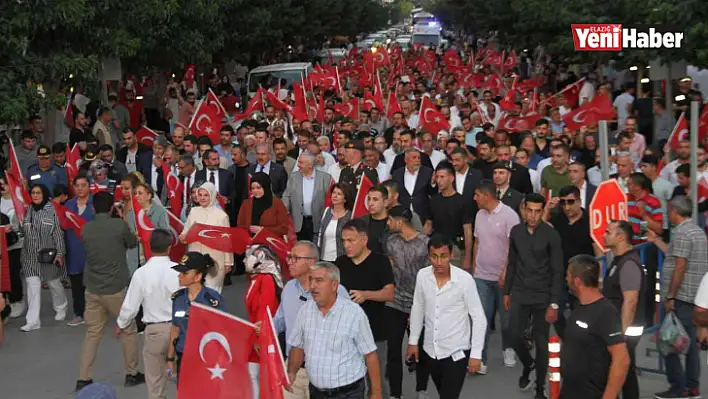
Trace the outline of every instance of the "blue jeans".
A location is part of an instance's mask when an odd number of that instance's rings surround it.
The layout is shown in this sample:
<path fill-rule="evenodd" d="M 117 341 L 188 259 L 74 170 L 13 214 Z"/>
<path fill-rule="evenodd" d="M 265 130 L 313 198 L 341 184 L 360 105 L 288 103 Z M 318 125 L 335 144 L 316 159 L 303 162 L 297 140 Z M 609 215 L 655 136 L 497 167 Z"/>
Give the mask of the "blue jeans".
<path fill-rule="evenodd" d="M 665 357 L 667 379 L 671 386 L 671 391 L 675 393 L 679 393 L 686 389 L 691 390 L 699 387 L 700 369 L 700 353 L 697 346 L 696 339 L 696 330 L 692 323 L 692 315 L 694 308 L 693 304 L 679 300 L 675 300 L 675 314 L 681 322 L 689 336 L 690 345 L 686 358 L 685 372 L 678 354 L 672 354 Z"/>
<path fill-rule="evenodd" d="M 501 290 L 497 281 L 492 281 L 479 279 L 475 279 L 479 297 L 487 319 L 487 331 L 486 331 L 484 347 L 482 354 L 482 362 L 487 363 L 487 351 L 489 339 L 491 322 L 495 315 L 495 308 L 499 311 L 501 323 L 502 349 L 510 348 L 511 340 L 509 336 L 509 313 L 504 309 Z"/>

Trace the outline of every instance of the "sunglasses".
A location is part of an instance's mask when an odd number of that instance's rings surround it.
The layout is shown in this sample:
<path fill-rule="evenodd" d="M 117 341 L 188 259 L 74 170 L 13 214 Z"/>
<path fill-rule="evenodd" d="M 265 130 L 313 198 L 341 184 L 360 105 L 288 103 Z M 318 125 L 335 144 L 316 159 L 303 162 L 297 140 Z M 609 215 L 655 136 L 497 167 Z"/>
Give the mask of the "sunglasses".
<path fill-rule="evenodd" d="M 579 200 L 575 199 L 561 199 L 559 202 L 560 206 L 565 206 L 566 204 L 569 206 L 573 206 Z"/>

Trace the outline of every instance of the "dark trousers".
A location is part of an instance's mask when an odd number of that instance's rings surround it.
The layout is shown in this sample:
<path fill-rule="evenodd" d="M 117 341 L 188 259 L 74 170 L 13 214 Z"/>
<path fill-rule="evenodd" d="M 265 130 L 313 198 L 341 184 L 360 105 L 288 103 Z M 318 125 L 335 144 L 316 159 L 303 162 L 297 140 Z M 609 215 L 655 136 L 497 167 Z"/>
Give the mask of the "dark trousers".
<path fill-rule="evenodd" d="M 626 342 L 630 360 L 630 364 L 622 391 L 622 399 L 639 399 L 639 388 L 636 367 L 636 349 L 641 337 L 626 337 Z"/>
<path fill-rule="evenodd" d="M 571 310 L 575 309 L 577 303 L 577 299 L 569 292 L 567 287 L 565 287 L 562 292 L 559 301 L 558 306 L 559 304 L 558 318 L 554 325 L 559 337 L 563 340 L 566 324 L 565 310 L 568 306 Z"/>
<path fill-rule="evenodd" d="M 400 398 L 402 394 L 403 362 L 403 353 L 401 349 L 403 343 L 403 339 L 408 329 L 408 322 L 409 314 L 389 307 L 385 307 L 385 314 L 388 321 L 387 352 L 387 373 L 390 391 L 390 397 L 395 397 Z M 419 361 L 416 365 L 416 391 L 427 391 L 428 378 L 430 374 L 427 369 L 423 359 L 419 357 Z M 419 342 L 419 351 L 422 351 L 424 332 L 422 330 Z"/>
<path fill-rule="evenodd" d="M 300 231 L 296 233 L 298 240 L 302 240 L 313 241 L 314 233 L 314 229 L 313 220 L 311 216 L 303 216 L 302 225 Z"/>
<path fill-rule="evenodd" d="M 23 283 L 21 275 L 21 249 L 15 249 L 8 252 L 9 261 L 10 277 L 11 289 L 9 295 L 9 302 L 12 303 L 20 302 L 23 298 Z"/>
<path fill-rule="evenodd" d="M 645 313 L 645 326 L 648 327 L 654 325 L 654 316 L 657 304 L 653 299 L 654 299 L 655 288 L 657 280 L 656 275 L 658 268 L 658 249 L 654 244 L 649 244 L 644 251 L 644 263 L 647 273 L 647 283 L 648 289 L 651 294 L 648 300 L 645 301 L 645 309 L 643 310 Z"/>
<path fill-rule="evenodd" d="M 512 296 L 510 311 L 510 331 L 513 338 L 513 348 L 525 368 L 532 367 L 535 363 L 536 369 L 536 385 L 539 390 L 545 386 L 546 377 L 548 366 L 548 337 L 550 325 L 545 321 L 547 306 L 543 304 L 527 305 L 523 305 L 514 301 Z M 532 332 L 535 346 L 535 362 L 531 355 L 527 346 L 524 340 L 524 333 L 531 315 L 533 318 Z"/>
<path fill-rule="evenodd" d="M 328 392 L 328 390 L 321 390 L 310 384 L 309 387 L 310 399 L 364 399 L 365 397 L 366 387 L 365 378 L 363 378 L 353 384 L 350 388 L 335 392 Z"/>
<path fill-rule="evenodd" d="M 679 393 L 686 389 L 691 390 L 699 387 L 700 369 L 700 354 L 696 340 L 696 330 L 692 322 L 692 316 L 694 308 L 694 304 L 679 300 L 675 300 L 675 314 L 678 318 L 688 334 L 690 343 L 688 351 L 686 355 L 686 361 L 685 370 L 681 362 L 681 355 L 677 354 L 672 354 L 665 356 L 666 370 L 667 378 L 671 386 L 671 391 L 675 393 Z"/>
<path fill-rule="evenodd" d="M 85 303 L 85 288 L 83 284 L 83 273 L 73 275 L 69 275 L 71 285 L 71 289 L 73 310 L 75 316 L 83 318 L 84 317 Z"/>
<path fill-rule="evenodd" d="M 443 359 L 434 359 L 429 356 L 421 346 L 419 349 L 419 357 L 427 364 L 430 375 L 438 391 L 440 399 L 458 399 L 460 395 L 467 373 L 470 351 L 464 351 L 465 355 L 463 358 L 457 361 L 453 361 L 451 356 Z"/>

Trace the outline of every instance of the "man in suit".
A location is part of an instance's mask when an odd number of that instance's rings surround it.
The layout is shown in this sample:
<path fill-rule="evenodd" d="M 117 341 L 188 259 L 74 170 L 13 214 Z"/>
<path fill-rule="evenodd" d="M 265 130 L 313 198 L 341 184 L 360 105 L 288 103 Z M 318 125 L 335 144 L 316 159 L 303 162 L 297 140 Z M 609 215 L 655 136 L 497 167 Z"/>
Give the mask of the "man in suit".
<path fill-rule="evenodd" d="M 472 208 L 472 216 L 475 217 L 478 209 L 477 203 L 474 199 L 475 190 L 480 184 L 483 178 L 481 172 L 477 169 L 472 168 L 469 162 L 469 152 L 464 148 L 459 147 L 452 150 L 450 156 L 451 162 L 455 170 L 455 188 L 458 193 L 462 195 Z"/>
<path fill-rule="evenodd" d="M 202 157 L 207 168 L 197 171 L 196 176 L 196 181 L 212 182 L 216 186 L 217 192 L 229 201 L 233 195 L 234 189 L 233 183 L 234 185 L 233 177 L 227 169 L 220 168 L 221 158 L 217 151 L 212 149 L 204 151 Z"/>
<path fill-rule="evenodd" d="M 108 178 L 120 182 L 128 173 L 125 164 L 116 159 L 114 155 L 114 151 L 111 145 L 106 144 L 99 147 L 100 157 L 102 160 L 108 164 Z"/>
<path fill-rule="evenodd" d="M 406 130 L 401 132 L 399 137 L 400 143 L 403 153 L 397 155 L 394 159 L 393 163 L 391 167 L 391 173 L 396 170 L 402 168 L 405 164 L 406 150 L 410 148 L 414 148 L 414 133 L 410 130 Z M 429 156 L 421 151 L 420 153 L 421 157 L 421 165 L 429 168 L 433 171 L 433 166 Z"/>
<path fill-rule="evenodd" d="M 289 178 L 296 164 L 296 159 L 288 156 L 287 151 L 287 143 L 284 139 L 279 137 L 273 140 L 273 148 L 275 155 L 275 162 L 283 166 L 287 173 Z"/>
<path fill-rule="evenodd" d="M 510 146 L 504 144 L 503 145 L 497 146 L 495 151 L 497 161 L 505 162 L 511 166 L 510 186 L 520 193 L 525 194 L 534 192 L 528 168 L 525 167 L 512 161 Z"/>
<path fill-rule="evenodd" d="M 264 172 L 270 176 L 273 193 L 276 197 L 281 198 L 286 188 L 287 184 L 288 176 L 283 166 L 276 163 L 271 160 L 271 150 L 267 143 L 259 143 L 256 147 L 256 152 L 257 158 L 256 163 L 250 166 L 250 173 L 253 174 L 260 172 Z"/>
<path fill-rule="evenodd" d="M 407 208 L 412 208 L 420 216 L 421 220 L 426 220 L 429 215 L 430 200 L 430 196 L 433 190 L 431 185 L 434 169 L 421 165 L 421 151 L 413 147 L 405 151 L 405 167 L 395 170 L 392 174 L 392 180 L 396 181 L 401 189 L 399 193 L 399 201 L 401 205 Z"/>
<path fill-rule="evenodd" d="M 125 165 L 128 173 L 131 173 L 136 171 L 141 173 L 147 178 L 151 171 L 152 159 L 152 149 L 144 144 L 138 142 L 136 135 L 130 128 L 125 128 L 122 134 L 123 141 L 125 146 L 116 152 L 116 159 Z"/>
<path fill-rule="evenodd" d="M 575 161 L 568 166 L 568 178 L 572 186 L 577 187 L 580 193 L 581 206 L 587 210 L 597 188 L 597 187 L 590 183 L 586 179 L 586 173 L 585 166 L 583 163 Z"/>
<path fill-rule="evenodd" d="M 297 160 L 298 172 L 292 172 L 282 199 L 291 216 L 298 240 L 316 241 L 314 237 L 315 233 L 319 232 L 321 220 L 325 209 L 324 205 L 332 179 L 330 175 L 322 171 L 315 169 L 315 156 L 308 152 L 303 152 Z"/>
<path fill-rule="evenodd" d="M 302 129 L 298 131 L 297 138 L 296 146 L 287 153 L 288 156 L 294 159 L 298 159 L 299 155 L 307 150 L 307 146 L 309 142 L 313 137 L 311 133 L 307 130 Z"/>
<path fill-rule="evenodd" d="M 338 182 L 349 184 L 352 188 L 356 197 L 357 192 L 361 183 L 362 176 L 365 174 L 374 186 L 379 183 L 378 174 L 376 170 L 370 168 L 363 160 L 364 144 L 360 141 L 350 141 L 343 146 L 344 153 L 344 157 L 348 166 L 347 166 L 342 170 Z"/>
<path fill-rule="evenodd" d="M 493 179 L 497 192 L 497 197 L 501 202 L 510 207 L 520 215 L 520 205 L 524 197 L 525 196 L 510 186 L 510 181 L 512 173 L 512 167 L 509 162 L 504 162 L 498 161 L 493 167 Z"/>

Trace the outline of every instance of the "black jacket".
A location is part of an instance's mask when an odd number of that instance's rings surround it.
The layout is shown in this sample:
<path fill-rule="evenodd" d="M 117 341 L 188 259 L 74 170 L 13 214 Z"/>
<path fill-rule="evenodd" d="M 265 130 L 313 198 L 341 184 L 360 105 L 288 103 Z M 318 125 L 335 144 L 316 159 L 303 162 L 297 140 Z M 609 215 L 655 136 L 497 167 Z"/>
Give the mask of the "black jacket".
<path fill-rule="evenodd" d="M 399 195 L 399 203 L 406 208 L 410 208 L 411 203 L 414 211 L 419 215 L 421 221 L 426 221 L 430 213 L 430 196 L 435 191 L 431 186 L 433 171 L 430 167 L 421 166 L 419 170 L 412 197 L 405 188 L 405 177 L 406 168 L 400 168 L 392 173 L 391 179 L 397 182 Z"/>

